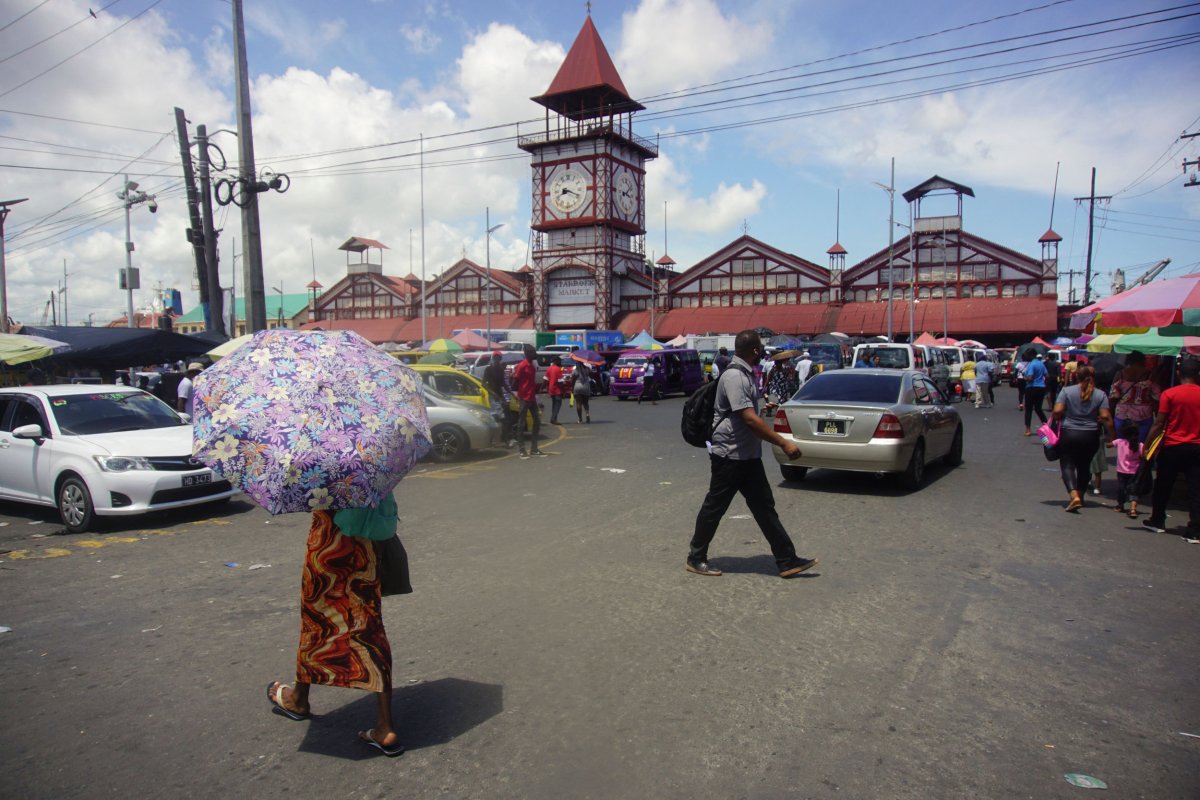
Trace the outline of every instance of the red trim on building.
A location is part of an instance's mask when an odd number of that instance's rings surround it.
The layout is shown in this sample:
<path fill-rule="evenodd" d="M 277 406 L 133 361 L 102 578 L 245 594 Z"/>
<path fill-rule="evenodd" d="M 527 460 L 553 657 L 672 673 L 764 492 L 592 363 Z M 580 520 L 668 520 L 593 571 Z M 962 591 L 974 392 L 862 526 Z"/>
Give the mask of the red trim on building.
<path fill-rule="evenodd" d="M 407 342 L 420 340 L 422 329 L 421 318 L 410 319 L 363 319 L 321 320 L 303 325 L 301 329 L 310 330 L 319 328 L 323 330 L 352 330 L 375 344 Z M 459 315 L 455 316 L 428 316 L 425 320 L 425 328 L 430 338 L 450 337 L 454 331 L 468 329 L 486 330 L 488 326 L 486 315 Z M 513 329 L 532 329 L 532 317 L 525 315 L 491 314 L 491 326 L 492 330 Z"/>

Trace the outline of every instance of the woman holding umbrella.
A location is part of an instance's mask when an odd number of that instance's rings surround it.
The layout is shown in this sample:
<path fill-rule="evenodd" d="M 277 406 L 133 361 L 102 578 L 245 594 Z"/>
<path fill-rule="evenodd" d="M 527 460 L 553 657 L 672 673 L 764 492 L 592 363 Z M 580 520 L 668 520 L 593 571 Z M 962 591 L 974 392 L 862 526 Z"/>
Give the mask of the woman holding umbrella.
<path fill-rule="evenodd" d="M 396 535 L 395 486 L 430 449 L 430 432 L 419 381 L 410 369 L 350 331 L 295 331 L 278 329 L 256 333 L 253 340 L 199 375 L 194 388 L 193 455 L 272 514 L 306 512 L 312 515 L 303 568 L 300 603 L 301 623 L 294 688 L 275 681 L 266 687 L 272 710 L 297 721 L 310 717 L 309 692 L 313 683 L 375 692 L 378 711 L 374 728 L 358 733 L 362 742 L 392 757 L 402 752 L 391 719 L 391 652 L 382 617 L 382 594 L 408 592 L 407 561 Z"/>
<path fill-rule="evenodd" d="M 392 724 L 391 652 L 383 621 L 379 570 L 382 542 L 396 536 L 397 508 L 390 496 L 376 508 L 348 509 L 332 513 L 318 510 L 313 513 L 302 576 L 301 607 L 301 634 L 297 654 L 296 683 L 294 689 L 276 681 L 268 686 L 268 698 L 278 712 L 296 721 L 310 718 L 309 691 L 312 684 L 358 689 L 377 694 L 377 721 L 372 729 L 358 732 L 359 739 L 390 757 L 404 753 Z"/>

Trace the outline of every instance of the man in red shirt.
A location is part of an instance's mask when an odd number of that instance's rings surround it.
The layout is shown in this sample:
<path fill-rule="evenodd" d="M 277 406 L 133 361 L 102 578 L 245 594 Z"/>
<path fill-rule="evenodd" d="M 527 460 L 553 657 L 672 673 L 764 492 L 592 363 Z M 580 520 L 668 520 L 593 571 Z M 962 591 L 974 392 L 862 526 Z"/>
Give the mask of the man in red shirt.
<path fill-rule="evenodd" d="M 550 423 L 555 425 L 559 424 L 557 419 L 562 403 L 562 388 L 560 384 L 562 376 L 561 357 L 556 357 L 546 373 L 546 378 L 552 407 Z"/>
<path fill-rule="evenodd" d="M 537 376 L 534 361 L 537 353 L 531 345 L 526 345 L 524 349 L 525 359 L 517 364 L 513 372 L 513 379 L 519 402 L 518 418 L 516 427 L 521 459 L 527 459 L 531 456 L 546 456 L 538 448 L 538 443 L 540 428 L 540 414 L 536 397 Z M 525 421 L 527 413 L 532 416 L 531 447 L 527 453 L 524 444 Z"/>
<path fill-rule="evenodd" d="M 1200 382 L 1200 360 L 1185 359 L 1179 369 L 1180 384 L 1161 393 L 1157 414 L 1146 441 L 1151 443 L 1162 432 L 1163 438 L 1157 452 L 1158 470 L 1153 491 L 1153 511 L 1142 527 L 1157 533 L 1165 533 L 1166 507 L 1179 473 L 1186 474 L 1189 515 L 1187 534 L 1189 538 L 1200 538 Z"/>

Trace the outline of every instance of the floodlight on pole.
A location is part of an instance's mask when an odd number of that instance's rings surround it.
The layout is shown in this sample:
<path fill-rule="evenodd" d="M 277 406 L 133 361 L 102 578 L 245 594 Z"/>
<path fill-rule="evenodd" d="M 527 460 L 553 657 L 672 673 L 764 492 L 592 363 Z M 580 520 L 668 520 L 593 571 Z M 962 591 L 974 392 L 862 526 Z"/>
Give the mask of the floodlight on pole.
<path fill-rule="evenodd" d="M 5 248 L 4 223 L 12 206 L 27 201 L 28 197 L 17 199 L 0 201 L 0 332 L 9 333 L 6 285 Z"/>
<path fill-rule="evenodd" d="M 494 226 L 490 226 L 490 207 L 485 207 L 486 270 L 487 274 L 486 303 L 487 327 L 487 340 L 490 348 L 492 341 L 491 320 L 492 298 L 492 276 L 490 264 L 490 241 L 492 233 L 505 225 L 505 223 L 499 223 Z"/>
<path fill-rule="evenodd" d="M 115 194 L 122 201 L 125 213 L 126 240 L 125 244 L 126 256 L 123 285 L 127 294 L 127 327 L 132 328 L 136 327 L 133 297 L 134 288 L 140 288 L 140 282 L 137 278 L 132 266 L 132 253 L 135 249 L 131 237 L 131 216 L 130 211 L 133 206 L 144 202 L 153 214 L 158 208 L 155 196 L 138 190 L 139 184 L 135 181 L 131 181 L 126 174 L 124 178 L 123 189 Z"/>

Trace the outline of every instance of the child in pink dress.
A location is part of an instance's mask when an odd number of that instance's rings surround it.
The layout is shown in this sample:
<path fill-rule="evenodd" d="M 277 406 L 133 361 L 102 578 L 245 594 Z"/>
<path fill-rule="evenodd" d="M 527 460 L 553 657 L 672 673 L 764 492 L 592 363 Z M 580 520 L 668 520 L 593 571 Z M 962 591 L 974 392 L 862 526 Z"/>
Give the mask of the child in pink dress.
<path fill-rule="evenodd" d="M 1138 499 L 1132 490 L 1135 476 L 1140 464 L 1140 460 L 1144 445 L 1139 441 L 1139 426 L 1135 423 L 1127 422 L 1120 428 L 1119 437 L 1115 441 L 1117 456 L 1118 490 L 1116 512 L 1126 513 L 1125 504 L 1127 500 L 1130 502 L 1129 517 L 1134 519 L 1138 517 L 1137 508 Z"/>

